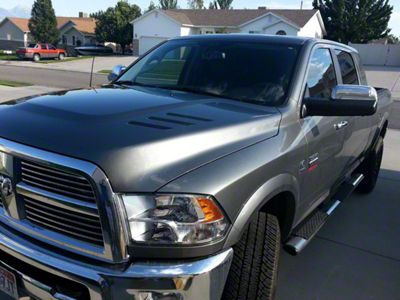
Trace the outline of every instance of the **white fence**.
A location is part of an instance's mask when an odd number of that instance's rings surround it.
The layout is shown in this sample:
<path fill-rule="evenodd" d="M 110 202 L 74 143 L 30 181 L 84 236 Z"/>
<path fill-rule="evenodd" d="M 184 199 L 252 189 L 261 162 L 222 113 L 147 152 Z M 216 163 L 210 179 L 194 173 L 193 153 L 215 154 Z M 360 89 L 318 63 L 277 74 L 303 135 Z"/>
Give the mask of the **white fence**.
<path fill-rule="evenodd" d="M 359 51 L 363 64 L 367 65 L 390 66 L 395 66 L 400 67 L 400 45 L 393 45 L 371 44 L 354 44 L 350 43 L 349 45 L 355 48 Z"/>

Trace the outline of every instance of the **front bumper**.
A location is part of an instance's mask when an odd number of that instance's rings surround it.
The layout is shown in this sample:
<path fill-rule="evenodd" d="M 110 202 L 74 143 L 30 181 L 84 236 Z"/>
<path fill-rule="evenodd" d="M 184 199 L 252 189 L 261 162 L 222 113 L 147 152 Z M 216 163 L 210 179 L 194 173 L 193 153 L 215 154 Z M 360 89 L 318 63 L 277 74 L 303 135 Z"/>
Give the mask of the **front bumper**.
<path fill-rule="evenodd" d="M 96 300 L 101 299 L 212 299 L 220 299 L 233 256 L 233 250 L 229 249 L 210 257 L 198 260 L 172 261 L 137 261 L 128 266 L 121 266 L 99 265 L 95 262 L 79 262 L 61 255 L 58 251 L 40 247 L 17 235 L 3 227 L 0 227 L 0 266 L 14 273 L 17 279 L 19 296 L 31 296 L 38 299 L 61 299 L 65 300 L 82 299 Z"/>

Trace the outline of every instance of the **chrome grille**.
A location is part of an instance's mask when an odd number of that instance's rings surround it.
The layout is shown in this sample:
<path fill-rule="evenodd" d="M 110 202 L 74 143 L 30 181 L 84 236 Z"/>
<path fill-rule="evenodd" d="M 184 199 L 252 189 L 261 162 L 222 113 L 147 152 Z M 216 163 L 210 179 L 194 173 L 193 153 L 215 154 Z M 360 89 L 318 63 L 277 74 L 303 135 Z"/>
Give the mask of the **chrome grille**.
<path fill-rule="evenodd" d="M 82 201 L 92 203 L 96 203 L 96 197 L 91 184 L 85 177 L 70 173 L 65 172 L 61 170 L 28 161 L 21 161 L 21 172 L 22 182 L 34 187 Z"/>
<path fill-rule="evenodd" d="M 101 246 L 104 244 L 103 239 L 102 230 L 99 217 L 65 209 L 27 197 L 24 197 L 24 201 L 26 217 L 29 221 L 36 225 L 68 236 L 81 241 Z"/>

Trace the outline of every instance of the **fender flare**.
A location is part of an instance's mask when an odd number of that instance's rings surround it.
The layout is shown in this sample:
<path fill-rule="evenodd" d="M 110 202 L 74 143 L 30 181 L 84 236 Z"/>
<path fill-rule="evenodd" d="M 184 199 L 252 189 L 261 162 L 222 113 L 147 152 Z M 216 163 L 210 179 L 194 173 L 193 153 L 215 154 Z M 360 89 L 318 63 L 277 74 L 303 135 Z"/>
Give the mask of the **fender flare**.
<path fill-rule="evenodd" d="M 230 247 L 234 245 L 238 242 L 247 226 L 250 222 L 254 214 L 257 212 L 272 199 L 279 194 L 285 192 L 289 192 L 294 195 L 296 209 L 298 205 L 299 193 L 300 188 L 297 178 L 290 174 L 281 174 L 272 178 L 266 182 L 255 191 L 242 207 L 232 226 L 230 231 L 226 239 L 224 247 Z"/>

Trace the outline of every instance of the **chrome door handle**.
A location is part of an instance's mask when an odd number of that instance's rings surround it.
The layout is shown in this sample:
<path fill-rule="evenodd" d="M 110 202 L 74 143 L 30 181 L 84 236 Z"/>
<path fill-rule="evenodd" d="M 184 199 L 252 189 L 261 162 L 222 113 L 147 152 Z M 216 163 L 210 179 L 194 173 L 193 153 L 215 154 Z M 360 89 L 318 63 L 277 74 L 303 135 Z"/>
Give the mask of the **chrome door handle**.
<path fill-rule="evenodd" d="M 341 121 L 341 122 L 334 124 L 334 128 L 337 130 L 339 130 L 347 126 L 348 125 L 348 121 Z"/>

